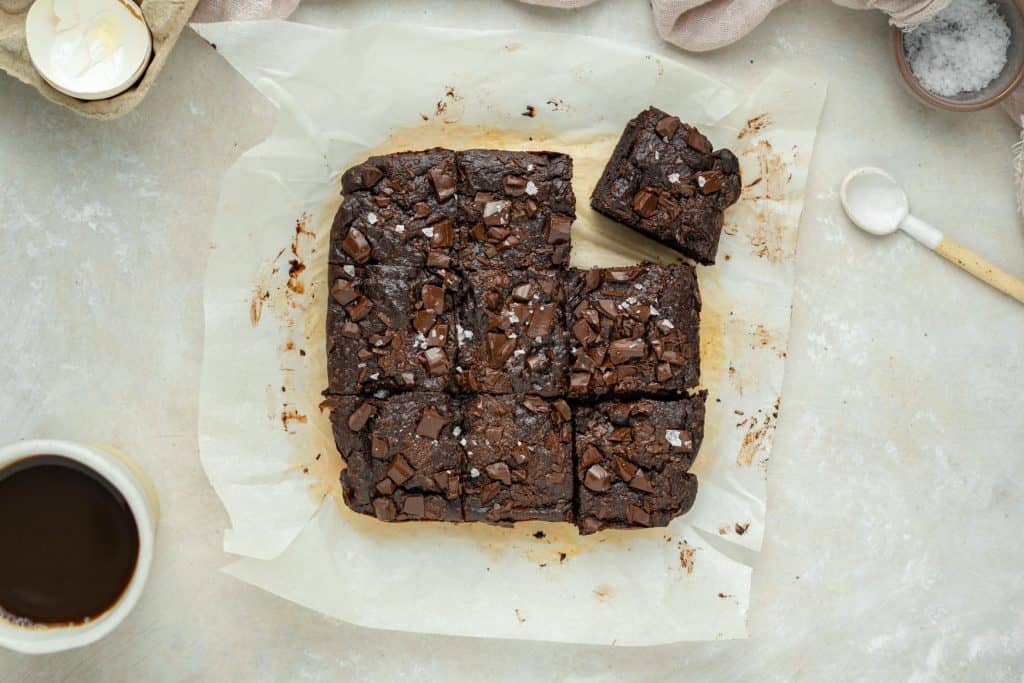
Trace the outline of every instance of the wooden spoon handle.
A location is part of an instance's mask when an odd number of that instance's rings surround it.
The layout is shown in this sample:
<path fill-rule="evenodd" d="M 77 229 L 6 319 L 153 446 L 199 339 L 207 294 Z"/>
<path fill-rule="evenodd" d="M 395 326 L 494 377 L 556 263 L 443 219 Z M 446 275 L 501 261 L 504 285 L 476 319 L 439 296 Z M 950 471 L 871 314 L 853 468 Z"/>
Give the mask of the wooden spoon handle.
<path fill-rule="evenodd" d="M 948 237 L 943 237 L 934 250 L 949 261 L 958 266 L 980 280 L 1024 304 L 1024 282 L 1011 275 Z"/>

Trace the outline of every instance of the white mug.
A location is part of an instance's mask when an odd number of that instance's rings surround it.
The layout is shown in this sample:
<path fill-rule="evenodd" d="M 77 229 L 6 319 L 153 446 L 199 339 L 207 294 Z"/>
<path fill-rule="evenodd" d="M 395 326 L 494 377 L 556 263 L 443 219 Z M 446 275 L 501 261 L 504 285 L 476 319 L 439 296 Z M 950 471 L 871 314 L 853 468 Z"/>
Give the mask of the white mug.
<path fill-rule="evenodd" d="M 136 605 L 145 586 L 153 559 L 156 526 L 159 513 L 155 491 L 145 475 L 131 459 L 112 448 L 99 448 L 58 440 L 27 440 L 14 443 L 0 449 L 0 473 L 15 463 L 33 456 L 44 455 L 63 456 L 92 470 L 105 479 L 124 497 L 135 519 L 139 538 L 138 555 L 133 575 L 118 601 L 102 614 L 84 623 L 58 626 L 21 626 L 0 616 L 0 647 L 31 654 L 51 653 L 85 646 L 103 638 L 117 627 Z"/>

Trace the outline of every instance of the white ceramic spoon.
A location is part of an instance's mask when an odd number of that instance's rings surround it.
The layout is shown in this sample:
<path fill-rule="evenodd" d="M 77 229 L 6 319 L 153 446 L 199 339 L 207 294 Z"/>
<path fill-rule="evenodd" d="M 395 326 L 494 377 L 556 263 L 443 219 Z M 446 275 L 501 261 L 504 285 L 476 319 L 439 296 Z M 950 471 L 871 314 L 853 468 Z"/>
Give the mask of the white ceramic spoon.
<path fill-rule="evenodd" d="M 877 235 L 887 235 L 901 229 L 919 242 L 977 278 L 1020 302 L 1024 303 L 1024 283 L 943 234 L 935 228 L 909 213 L 909 203 L 905 192 L 889 174 L 878 168 L 865 167 L 854 170 L 843 181 L 840 191 L 842 206 L 852 222 L 865 231 Z"/>

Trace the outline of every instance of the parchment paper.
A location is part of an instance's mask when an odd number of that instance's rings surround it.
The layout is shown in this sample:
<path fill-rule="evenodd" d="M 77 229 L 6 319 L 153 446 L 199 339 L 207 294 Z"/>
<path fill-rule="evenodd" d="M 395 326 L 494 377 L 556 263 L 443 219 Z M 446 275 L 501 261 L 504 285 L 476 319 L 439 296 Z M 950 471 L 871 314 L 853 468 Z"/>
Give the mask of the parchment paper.
<path fill-rule="evenodd" d="M 279 120 L 270 138 L 241 157 L 224 179 L 205 288 L 206 338 L 200 402 L 200 449 L 203 466 L 231 517 L 224 550 L 243 557 L 225 569 L 240 579 L 334 617 L 372 627 L 460 635 L 628 645 L 745 637 L 753 552 L 760 549 L 765 530 L 765 477 L 780 400 L 792 294 L 793 259 L 806 175 L 825 89 L 814 77 L 770 72 L 749 98 L 681 64 L 600 40 L 564 35 L 519 32 L 475 32 L 390 26 L 354 31 L 329 30 L 289 23 L 258 22 L 196 26 L 239 71 L 279 107 Z M 587 198 L 625 122 L 651 103 L 698 125 L 718 147 L 728 146 L 740 157 L 746 189 L 740 203 L 728 211 L 717 266 L 698 269 L 704 305 L 702 328 L 702 381 L 709 391 L 706 438 L 694 468 L 701 486 L 694 509 L 663 530 L 607 531 L 581 538 L 570 524 L 526 523 L 510 529 L 474 524 L 386 524 L 348 512 L 336 480 L 342 465 L 319 402 L 326 383 L 324 344 L 326 246 L 332 215 L 340 202 L 337 173 L 372 153 L 437 145 L 554 149 L 574 155 L 579 218 L 573 229 L 573 266 L 609 265 L 678 258 L 674 253 L 590 212 Z"/>

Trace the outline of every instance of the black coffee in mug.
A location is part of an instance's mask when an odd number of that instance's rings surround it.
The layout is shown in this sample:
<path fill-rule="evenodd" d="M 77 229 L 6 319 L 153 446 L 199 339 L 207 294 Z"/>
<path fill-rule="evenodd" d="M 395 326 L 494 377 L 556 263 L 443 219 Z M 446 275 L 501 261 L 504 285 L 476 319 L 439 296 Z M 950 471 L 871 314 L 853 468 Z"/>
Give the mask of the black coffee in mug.
<path fill-rule="evenodd" d="M 0 471 L 0 616 L 27 626 L 52 626 L 84 623 L 103 614 L 117 602 L 132 579 L 139 553 L 139 534 L 135 518 L 126 500 L 105 478 L 86 466 L 63 456 L 39 455 L 20 460 Z"/>

